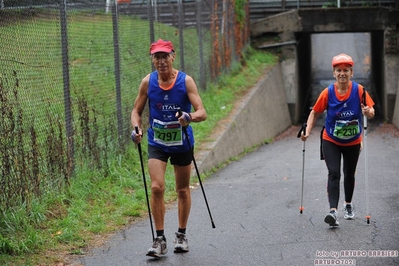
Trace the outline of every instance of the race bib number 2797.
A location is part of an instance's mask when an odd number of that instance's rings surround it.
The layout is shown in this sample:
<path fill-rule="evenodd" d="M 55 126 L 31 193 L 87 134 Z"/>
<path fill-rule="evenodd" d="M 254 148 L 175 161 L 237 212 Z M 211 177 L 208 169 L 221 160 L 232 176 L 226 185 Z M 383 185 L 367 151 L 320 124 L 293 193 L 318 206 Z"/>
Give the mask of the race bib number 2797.
<path fill-rule="evenodd" d="M 158 143 L 162 144 L 166 146 L 173 146 L 182 145 L 182 130 L 181 126 L 178 121 L 165 122 L 158 120 L 154 119 L 152 127 L 154 132 L 154 141 Z"/>

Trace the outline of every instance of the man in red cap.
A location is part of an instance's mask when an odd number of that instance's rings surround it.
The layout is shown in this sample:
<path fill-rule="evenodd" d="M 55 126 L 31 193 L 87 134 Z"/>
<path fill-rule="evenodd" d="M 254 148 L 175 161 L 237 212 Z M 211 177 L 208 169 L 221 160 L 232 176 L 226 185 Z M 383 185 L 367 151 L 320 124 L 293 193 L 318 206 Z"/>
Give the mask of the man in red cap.
<path fill-rule="evenodd" d="M 167 246 L 164 229 L 165 204 L 164 200 L 165 182 L 165 173 L 168 159 L 174 168 L 178 204 L 178 229 L 176 233 L 174 252 L 188 252 L 188 241 L 186 237 L 186 227 L 191 207 L 190 182 L 192 158 L 194 143 L 194 135 L 190 122 L 200 122 L 206 120 L 206 111 L 199 95 L 197 87 L 192 77 L 174 68 L 175 52 L 171 42 L 160 39 L 150 45 L 150 54 L 156 70 L 145 77 L 141 82 L 131 115 L 131 126 L 139 128 L 139 133 L 132 132 L 132 139 L 136 144 L 141 142 L 143 137 L 142 122 L 142 116 L 147 100 L 149 104 L 149 126 L 147 130 L 148 146 L 148 168 L 151 180 L 151 206 L 157 235 L 152 246 L 148 251 L 147 256 L 158 257 L 167 253 Z M 189 139 L 183 133 L 184 126 Z"/>
<path fill-rule="evenodd" d="M 323 90 L 319 96 L 308 117 L 307 122 L 306 134 L 302 133 L 301 137 L 302 141 L 306 141 L 310 134 L 314 125 L 322 113 L 326 110 L 326 117 L 322 135 L 322 149 L 328 172 L 327 190 L 330 210 L 324 221 L 331 226 L 339 226 L 337 211 L 340 193 L 341 161 L 341 155 L 343 159 L 344 187 L 345 196 L 344 207 L 344 219 L 354 219 L 354 214 L 352 200 L 355 182 L 355 172 L 361 148 L 362 136 L 362 119 L 364 115 L 369 119 L 374 117 L 375 113 L 373 100 L 363 87 L 363 86 L 352 81 L 354 61 L 349 55 L 344 54 L 340 54 L 332 58 L 333 75 L 337 81 Z"/>

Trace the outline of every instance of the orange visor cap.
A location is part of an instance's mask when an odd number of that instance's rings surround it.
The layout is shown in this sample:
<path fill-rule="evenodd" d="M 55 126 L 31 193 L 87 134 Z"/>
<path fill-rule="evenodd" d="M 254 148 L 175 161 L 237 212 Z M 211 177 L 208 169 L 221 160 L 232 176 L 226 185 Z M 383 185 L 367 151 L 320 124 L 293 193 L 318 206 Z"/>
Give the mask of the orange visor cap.
<path fill-rule="evenodd" d="M 355 65 L 354 64 L 353 58 L 346 54 L 341 54 L 337 55 L 333 57 L 332 62 L 332 67 L 333 67 L 339 64 L 347 64 L 351 66 Z"/>

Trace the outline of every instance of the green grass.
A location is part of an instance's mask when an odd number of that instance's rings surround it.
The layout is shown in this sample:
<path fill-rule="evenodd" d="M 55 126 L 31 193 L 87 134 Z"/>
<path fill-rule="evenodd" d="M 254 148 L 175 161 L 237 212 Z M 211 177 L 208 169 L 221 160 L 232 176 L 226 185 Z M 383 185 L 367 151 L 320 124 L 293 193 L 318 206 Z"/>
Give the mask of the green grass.
<path fill-rule="evenodd" d="M 76 166 L 76 176 L 70 180 L 70 186 L 62 186 L 61 192 L 47 189 L 40 199 L 30 199 L 30 206 L 17 206 L 0 214 L 0 265 L 54 265 L 58 262 L 62 262 L 64 254 L 84 254 L 85 250 L 93 246 L 97 241 L 147 216 L 146 198 L 137 148 L 131 143 L 123 154 L 111 154 L 107 170 L 96 170 L 82 162 Z M 209 84 L 206 90 L 199 91 L 208 115 L 206 122 L 192 124 L 196 139 L 196 149 L 202 143 L 208 141 L 211 133 L 217 126 L 219 121 L 224 118 L 232 111 L 235 101 L 257 82 L 267 67 L 277 62 L 277 57 L 272 54 L 249 49 L 245 53 L 244 67 L 238 64 L 234 65 L 230 74 L 222 75 L 217 83 Z M 100 63 L 94 64 L 98 71 L 98 76 L 90 74 L 84 52 L 75 51 L 71 60 L 75 64 L 72 68 L 73 77 L 72 83 L 76 87 L 87 87 L 84 93 L 89 97 L 95 98 L 96 93 L 104 93 L 103 83 L 97 83 L 97 79 L 105 75 L 110 75 L 108 68 Z M 141 61 L 131 55 L 131 49 L 148 49 L 140 43 L 148 43 L 147 36 L 135 43 L 122 33 L 120 37 L 128 43 L 121 52 L 121 57 L 125 60 L 122 66 L 124 78 L 129 85 L 136 83 L 150 70 L 148 57 Z M 176 198 L 173 170 L 169 164 L 166 175 L 166 202 L 173 202 Z M 71 47 L 89 47 L 88 51 L 94 53 L 108 53 L 95 40 L 86 44 L 83 40 L 71 43 Z M 127 73 L 131 61 L 142 65 L 143 72 L 138 74 Z M 32 61 L 36 64 L 50 64 L 43 54 Z M 79 34 L 78 24 L 70 26 L 71 34 Z M 61 80 L 61 73 L 52 73 L 53 80 Z M 142 143 L 144 161 L 147 155 L 146 142 Z M 133 28 L 133 21 L 120 22 L 125 26 Z M 18 60 L 25 60 L 26 52 L 21 51 Z M 46 96 L 49 102 L 60 100 L 51 96 Z M 149 192 L 149 177 L 147 169 L 145 173 Z M 43 30 L 34 30 L 48 34 L 49 28 Z M 208 178 L 211 173 L 203 173 L 202 178 Z M 18 25 L 18 31 L 29 25 Z M 105 87 L 112 85 L 113 77 L 109 83 L 105 83 Z M 30 94 L 26 97 L 37 97 L 37 94 Z M 105 26 L 98 20 L 98 27 Z M 49 27 L 44 22 L 41 27 Z M 57 34 L 56 27 L 52 34 Z M 136 93 L 131 92 L 133 99 Z M 127 91 L 132 88 L 122 88 Z M 55 109 L 60 107 L 50 105 Z"/>

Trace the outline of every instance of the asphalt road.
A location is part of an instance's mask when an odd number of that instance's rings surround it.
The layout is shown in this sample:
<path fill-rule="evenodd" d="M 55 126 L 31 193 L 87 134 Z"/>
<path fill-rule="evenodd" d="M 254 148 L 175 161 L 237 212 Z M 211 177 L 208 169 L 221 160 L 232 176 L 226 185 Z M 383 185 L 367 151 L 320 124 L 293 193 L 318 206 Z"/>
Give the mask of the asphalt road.
<path fill-rule="evenodd" d="M 347 265 L 384 266 L 399 265 L 399 198 L 398 181 L 399 135 L 397 131 L 393 134 L 377 121 L 369 121 L 367 142 L 368 164 L 370 224 L 366 223 L 365 161 L 364 152 L 360 155 L 353 203 L 356 216 L 354 220 L 343 220 L 343 211 L 339 212 L 340 227 L 332 228 L 323 222 L 328 210 L 328 205 L 326 192 L 327 172 L 324 161 L 319 160 L 319 128 L 315 128 L 305 145 L 304 192 L 304 212 L 300 214 L 301 183 L 302 177 L 302 142 L 296 138 L 298 127 L 292 127 L 280 136 L 273 143 L 262 146 L 219 171 L 203 182 L 205 191 L 216 228 L 212 228 L 201 189 L 197 188 L 192 191 L 192 208 L 187 231 L 190 249 L 189 253 L 173 254 L 173 245 L 174 233 L 177 229 L 177 211 L 176 206 L 167 211 L 165 222 L 165 233 L 168 243 L 169 253 L 160 260 L 144 256 L 152 243 L 149 220 L 140 222 L 113 236 L 103 246 L 91 250 L 88 255 L 76 258 L 74 265 L 96 266 L 127 265 L 173 265 L 177 266 L 212 265 L 218 266 L 231 265 Z M 341 188 L 341 204 L 343 204 L 343 188 Z"/>

